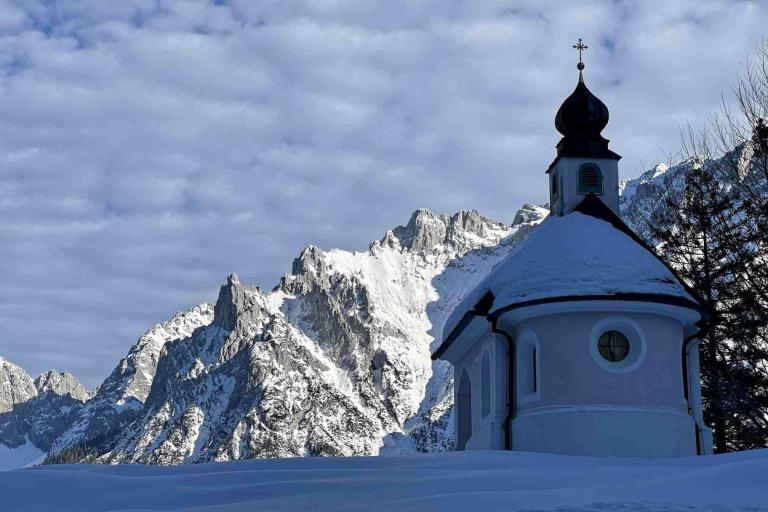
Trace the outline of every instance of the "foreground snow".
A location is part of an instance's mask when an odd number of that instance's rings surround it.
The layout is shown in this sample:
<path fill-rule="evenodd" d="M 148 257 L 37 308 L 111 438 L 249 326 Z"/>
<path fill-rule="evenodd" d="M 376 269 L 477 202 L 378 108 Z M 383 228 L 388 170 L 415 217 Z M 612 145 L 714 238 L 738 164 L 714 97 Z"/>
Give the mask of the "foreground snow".
<path fill-rule="evenodd" d="M 45 457 L 45 452 L 36 447 L 28 440 L 25 444 L 12 448 L 0 443 L 0 471 L 4 471 L 24 467 L 42 462 Z"/>
<path fill-rule="evenodd" d="M 46 466 L 0 473 L 0 508 L 5 511 L 73 511 L 84 512 L 112 510 L 275 511 L 369 510 L 404 511 L 504 511 L 542 509 L 592 511 L 681 511 L 768 510 L 768 501 L 768 450 L 715 456 L 665 460 L 586 458 L 510 452 L 476 452 L 365 458 L 316 458 L 259 460 L 166 467 L 129 465 L 113 466 Z"/>

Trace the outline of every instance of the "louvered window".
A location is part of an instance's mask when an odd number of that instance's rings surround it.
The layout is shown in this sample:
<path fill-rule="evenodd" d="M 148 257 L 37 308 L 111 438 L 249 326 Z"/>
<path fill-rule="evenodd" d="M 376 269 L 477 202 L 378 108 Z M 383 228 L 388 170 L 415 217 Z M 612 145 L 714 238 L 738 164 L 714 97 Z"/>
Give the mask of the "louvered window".
<path fill-rule="evenodd" d="M 583 194 L 593 193 L 595 194 L 602 195 L 603 191 L 603 179 L 601 170 L 597 165 L 590 163 L 582 165 L 579 169 L 579 192 Z"/>

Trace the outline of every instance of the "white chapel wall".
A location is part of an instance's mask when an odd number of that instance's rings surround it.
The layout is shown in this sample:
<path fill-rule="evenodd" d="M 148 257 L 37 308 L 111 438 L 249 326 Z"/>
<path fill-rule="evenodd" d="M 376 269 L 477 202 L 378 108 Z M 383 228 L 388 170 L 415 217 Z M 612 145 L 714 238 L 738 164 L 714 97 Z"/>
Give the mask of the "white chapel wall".
<path fill-rule="evenodd" d="M 683 386 L 682 365 L 683 326 L 678 321 L 664 316 L 640 313 L 614 313 L 607 311 L 554 314 L 522 321 L 515 328 L 517 342 L 518 366 L 527 364 L 529 340 L 537 343 L 537 390 L 532 395 L 524 380 L 531 376 L 523 370 L 518 373 L 515 421 L 512 425 L 512 449 L 519 450 L 594 455 L 631 455 L 666 456 L 695 455 L 695 429 L 692 418 L 688 415 Z M 621 319 L 642 329 L 645 352 L 640 363 L 626 371 L 607 371 L 595 358 L 590 346 L 594 328 L 608 317 Z"/>
<path fill-rule="evenodd" d="M 471 401 L 472 425 L 472 435 L 464 448 L 468 450 L 481 449 L 504 449 L 504 441 L 503 423 L 506 413 L 506 391 L 507 343 L 489 331 L 479 338 L 472 348 L 455 366 L 455 375 L 461 375 L 461 371 L 466 371 L 472 381 L 472 397 Z M 483 415 L 483 386 L 489 387 L 489 396 L 490 406 L 487 414 Z M 483 380 L 482 366 L 484 357 L 488 357 L 490 381 Z M 454 416 L 457 428 L 461 411 L 457 410 Z"/>

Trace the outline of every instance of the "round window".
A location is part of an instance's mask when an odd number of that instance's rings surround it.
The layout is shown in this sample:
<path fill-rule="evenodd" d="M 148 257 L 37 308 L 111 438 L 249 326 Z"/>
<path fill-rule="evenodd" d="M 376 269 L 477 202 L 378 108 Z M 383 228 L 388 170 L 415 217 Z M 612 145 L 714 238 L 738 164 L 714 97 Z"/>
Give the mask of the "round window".
<path fill-rule="evenodd" d="M 634 320 L 621 316 L 609 316 L 597 322 L 591 330 L 588 343 L 591 356 L 597 365 L 607 371 L 617 373 L 626 373 L 634 370 L 643 363 L 647 350 L 645 337 L 641 328 Z"/>
<path fill-rule="evenodd" d="M 619 331 L 615 330 L 608 330 L 600 335 L 598 342 L 598 348 L 599 352 L 603 358 L 610 362 L 619 362 L 625 359 L 629 353 L 630 349 L 629 341 L 625 335 Z"/>

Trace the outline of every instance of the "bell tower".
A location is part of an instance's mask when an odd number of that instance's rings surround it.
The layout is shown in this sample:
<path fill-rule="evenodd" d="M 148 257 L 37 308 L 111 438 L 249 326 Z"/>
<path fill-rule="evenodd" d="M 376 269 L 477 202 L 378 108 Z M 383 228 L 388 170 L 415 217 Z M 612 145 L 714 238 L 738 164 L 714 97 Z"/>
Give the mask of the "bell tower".
<path fill-rule="evenodd" d="M 557 145 L 557 156 L 547 170 L 550 187 L 550 208 L 552 214 L 562 216 L 571 212 L 588 194 L 593 194 L 603 201 L 614 213 L 619 214 L 618 199 L 618 160 L 622 157 L 607 148 L 609 141 L 600 135 L 610 119 L 608 109 L 602 101 L 590 92 L 584 83 L 582 53 L 587 47 L 580 38 L 574 48 L 579 50 L 579 80 L 573 93 L 563 102 L 556 115 L 555 124 L 556 128 L 563 136 Z"/>

